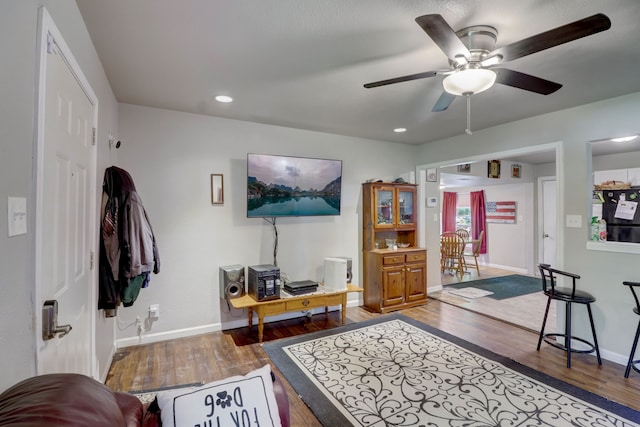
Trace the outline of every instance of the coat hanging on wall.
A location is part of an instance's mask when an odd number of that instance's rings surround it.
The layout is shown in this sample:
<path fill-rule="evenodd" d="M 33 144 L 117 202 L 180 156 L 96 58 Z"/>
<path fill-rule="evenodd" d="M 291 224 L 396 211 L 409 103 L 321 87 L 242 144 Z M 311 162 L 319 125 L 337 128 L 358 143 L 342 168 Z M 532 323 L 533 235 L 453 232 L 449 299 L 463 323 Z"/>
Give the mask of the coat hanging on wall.
<path fill-rule="evenodd" d="M 129 306 L 133 305 L 141 288 L 148 287 L 151 272 L 157 274 L 160 270 L 160 261 L 155 237 L 141 198 L 129 173 L 122 169 L 113 166 L 106 169 L 104 177 L 100 229 L 99 288 L 98 309 L 104 309 L 108 317 L 114 317 L 117 305 Z"/>

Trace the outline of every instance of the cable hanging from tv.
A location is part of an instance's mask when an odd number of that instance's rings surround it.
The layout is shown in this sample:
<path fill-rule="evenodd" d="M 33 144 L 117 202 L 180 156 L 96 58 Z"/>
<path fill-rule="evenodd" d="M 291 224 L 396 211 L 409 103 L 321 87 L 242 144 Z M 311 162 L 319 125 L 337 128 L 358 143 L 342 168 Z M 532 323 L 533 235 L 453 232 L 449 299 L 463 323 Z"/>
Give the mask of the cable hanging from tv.
<path fill-rule="evenodd" d="M 274 234 L 274 238 L 273 259 L 273 265 L 277 267 L 277 262 L 278 240 L 278 233 L 276 223 L 276 217 L 273 217 L 269 218 L 265 217 L 264 220 L 272 225 Z"/>

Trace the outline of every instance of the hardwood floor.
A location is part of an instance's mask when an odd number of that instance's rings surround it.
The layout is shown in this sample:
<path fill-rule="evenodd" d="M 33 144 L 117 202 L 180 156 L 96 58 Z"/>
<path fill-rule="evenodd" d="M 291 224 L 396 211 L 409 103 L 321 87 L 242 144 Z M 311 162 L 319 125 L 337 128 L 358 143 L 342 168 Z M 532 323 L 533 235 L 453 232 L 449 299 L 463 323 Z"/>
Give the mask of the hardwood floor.
<path fill-rule="evenodd" d="M 465 273 L 461 278 L 456 275 L 452 275 L 447 272 L 441 275 L 441 282 L 443 286 L 443 291 L 430 293 L 429 296 L 446 303 L 451 304 L 526 328 L 537 332 L 541 326 L 543 320 L 547 299 L 542 293 L 530 294 L 504 300 L 496 300 L 489 297 L 474 299 L 468 299 L 447 293 L 447 285 L 515 274 L 513 271 L 481 266 L 479 276 L 474 267 L 469 269 L 469 273 Z M 550 309 L 547 324 L 554 325 L 556 320 L 556 307 L 553 303 Z"/>
<path fill-rule="evenodd" d="M 469 268 L 467 272 L 461 277 L 457 275 L 453 275 L 446 272 L 441 275 L 441 283 L 444 285 L 459 283 L 494 277 L 499 277 L 513 274 L 517 274 L 512 271 L 479 265 L 480 274 L 477 273 L 474 267 Z"/>
<path fill-rule="evenodd" d="M 605 360 L 600 368 L 592 355 L 576 354 L 572 355 L 572 369 L 566 368 L 566 358 L 563 352 L 545 344 L 536 352 L 537 334 L 522 328 L 429 298 L 427 305 L 400 311 L 401 313 L 478 345 L 537 370 L 640 411 L 640 375 L 632 372 L 629 379 L 624 379 L 624 367 Z M 114 390 L 125 391 L 146 389 L 197 382 L 208 382 L 244 373 L 270 363 L 260 344 L 255 342 L 258 327 L 254 326 L 251 331 L 247 328 L 213 333 L 122 349 L 117 353 L 105 383 Z M 322 314 L 279 322 L 265 323 L 265 341 L 340 326 L 340 311 L 335 311 L 326 316 Z M 290 402 L 291 426 L 317 426 L 321 425 L 283 377 Z M 360 307 L 346 309 L 347 324 L 379 316 Z"/>

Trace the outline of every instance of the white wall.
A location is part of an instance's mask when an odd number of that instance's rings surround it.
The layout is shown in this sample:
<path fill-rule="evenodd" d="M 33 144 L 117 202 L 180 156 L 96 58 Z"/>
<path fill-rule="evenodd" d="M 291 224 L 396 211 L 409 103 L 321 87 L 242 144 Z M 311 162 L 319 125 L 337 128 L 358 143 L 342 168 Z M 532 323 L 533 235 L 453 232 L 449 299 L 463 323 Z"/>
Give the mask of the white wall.
<path fill-rule="evenodd" d="M 635 151 L 637 152 L 620 153 L 603 156 L 593 157 L 593 171 L 611 170 L 620 169 L 636 168 L 640 166 L 640 151 Z"/>
<path fill-rule="evenodd" d="M 592 185 L 588 142 L 617 135 L 634 134 L 640 131 L 637 119 L 640 113 L 640 93 L 628 95 L 511 123 L 460 136 L 423 145 L 419 150 L 420 164 L 428 165 L 521 148 L 560 142 L 558 161 L 558 236 L 564 244 L 560 249 L 559 258 L 563 264 L 558 267 L 581 275 L 580 288 L 592 293 L 598 299 L 593 308 L 599 343 L 605 357 L 621 362 L 626 360 L 638 318 L 632 312 L 629 291 L 621 283 L 625 280 L 638 280 L 637 265 L 639 259 L 637 254 L 608 252 L 587 249 L 588 223 Z M 585 313 L 581 310 L 575 310 L 574 328 L 577 335 L 590 336 Z M 582 228 L 564 228 L 564 215 L 579 215 L 582 219 Z M 427 247 L 432 247 L 437 236 L 431 223 L 427 223 Z M 436 191 L 434 186 L 425 185 L 427 196 Z M 529 344 L 533 349 L 537 343 L 533 342 Z"/>
<path fill-rule="evenodd" d="M 516 224 L 487 223 L 487 253 L 483 261 L 492 266 L 511 269 L 528 274 L 534 274 L 533 264 L 534 254 L 533 232 L 536 218 L 534 211 L 535 203 L 533 187 L 533 183 L 513 184 L 485 187 L 485 201 L 489 202 L 502 201 L 516 201 Z"/>
<path fill-rule="evenodd" d="M 337 252 L 354 258 L 357 282 L 361 276 L 360 249 L 360 183 L 371 177 L 399 175 L 414 166 L 553 142 L 562 141 L 560 206 L 565 213 L 588 217 L 589 198 L 586 141 L 639 132 L 640 98 L 639 93 L 513 123 L 425 145 L 416 150 L 392 144 L 218 119 L 122 106 L 119 119 L 128 127 L 118 133 L 117 105 L 74 0 L 2 0 L 0 18 L 0 54 L 4 59 L 0 72 L 0 278 L 0 365 L 9 367 L 0 378 L 0 390 L 35 373 L 34 341 L 40 325 L 33 325 L 34 189 L 33 159 L 37 9 L 45 4 L 99 99 L 98 150 L 98 186 L 107 165 L 121 163 L 132 172 L 155 226 L 163 259 L 163 273 L 153 278 L 152 287 L 143 291 L 141 303 L 123 312 L 132 316 L 151 302 L 161 302 L 161 318 L 152 331 L 166 331 L 216 324 L 220 318 L 217 282 L 217 266 L 234 262 L 250 263 L 270 261 L 271 230 L 245 218 L 238 201 L 246 151 L 266 152 L 340 158 L 345 161 L 344 191 L 357 199 L 344 201 L 343 215 L 331 222 L 307 220 L 281 222 L 280 265 L 294 276 L 306 276 L 318 271 L 319 259 Z M 635 268 L 639 255 L 611 253 L 585 250 L 586 229 L 560 228 L 565 240 L 563 267 L 583 274 L 582 286 L 596 295 L 596 321 L 602 348 L 617 354 L 626 354 L 638 317 L 631 312 L 628 291 L 622 288 L 621 280 L 638 280 Z M 9 196 L 28 197 L 28 234 L 8 238 L 6 201 Z M 114 344 L 114 320 L 99 317 L 96 332 L 96 346 L 100 375 L 104 377 Z M 224 172 L 229 200 L 221 208 L 208 205 L 208 173 Z M 108 149 L 107 133 L 112 131 L 125 142 L 119 153 Z M 184 301 L 188 294 L 198 307 Z M 129 337 L 132 331 L 124 331 L 119 337 Z M 210 313 L 199 313 L 195 308 L 203 308 Z"/>
<path fill-rule="evenodd" d="M 0 56 L 4 57 L 0 71 L 0 234 L 0 349 L 0 365 L 5 368 L 0 379 L 0 391 L 35 373 L 35 337 L 41 332 L 40 325 L 34 325 L 33 297 L 34 289 L 34 256 L 35 180 L 34 159 L 36 80 L 36 37 L 38 26 L 38 7 L 45 5 L 99 99 L 98 138 L 98 171 L 101 176 L 106 162 L 110 162 L 106 136 L 109 129 L 117 130 L 117 104 L 91 42 L 75 2 L 71 0 L 3 0 L 0 6 Z M 27 197 L 28 228 L 26 235 L 7 237 L 7 200 L 8 196 Z M 96 347 L 99 366 L 98 370 L 103 371 L 114 347 L 114 322 L 98 318 L 96 337 Z"/>
<path fill-rule="evenodd" d="M 333 256 L 347 256 L 354 259 L 354 284 L 361 280 L 361 184 L 371 177 L 395 178 L 412 170 L 415 147 L 239 121 L 122 104 L 119 111 L 120 136 L 123 143 L 119 151 L 120 165 L 132 175 L 155 232 L 160 251 L 161 274 L 152 276 L 150 288 L 143 290 L 132 308 L 120 308 L 119 315 L 123 322 L 134 320 L 136 316 L 145 316 L 149 304 L 160 304 L 160 317 L 142 342 L 157 340 L 172 336 L 221 329 L 231 317 L 225 315 L 228 307 L 219 300 L 218 267 L 233 264 L 252 265 L 273 263 L 273 238 L 271 227 L 263 219 L 246 219 L 246 156 L 248 152 L 338 159 L 343 161 L 341 216 L 278 219 L 279 242 L 277 262 L 282 271 L 292 280 L 322 280 L 323 258 Z M 211 206 L 209 177 L 210 173 L 222 173 L 224 177 L 224 206 Z M 122 345 L 137 344 L 135 327 L 117 332 Z M 233 313 L 246 325 L 246 315 Z M 351 294 L 350 300 L 357 303 L 359 295 Z"/>
<path fill-rule="evenodd" d="M 488 223 L 486 231 L 487 239 L 487 253 L 480 256 L 479 263 L 499 268 L 509 269 L 522 274 L 535 274 L 533 265 L 534 253 L 533 235 L 536 218 L 534 209 L 535 205 L 533 183 L 523 183 L 519 184 L 510 184 L 476 187 L 463 187 L 450 189 L 452 192 L 463 193 L 484 190 L 486 202 L 505 201 L 516 201 L 516 224 Z"/>

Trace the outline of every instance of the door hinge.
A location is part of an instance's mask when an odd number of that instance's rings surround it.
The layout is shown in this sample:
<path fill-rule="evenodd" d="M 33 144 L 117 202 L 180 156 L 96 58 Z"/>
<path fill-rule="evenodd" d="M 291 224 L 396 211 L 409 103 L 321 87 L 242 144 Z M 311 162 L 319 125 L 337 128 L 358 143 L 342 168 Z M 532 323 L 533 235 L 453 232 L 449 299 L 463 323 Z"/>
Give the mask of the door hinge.
<path fill-rule="evenodd" d="M 90 270 L 92 270 L 94 269 L 95 261 L 95 253 L 94 251 L 90 251 Z"/>
<path fill-rule="evenodd" d="M 47 53 L 50 54 L 56 53 L 55 44 L 55 40 L 52 34 L 51 33 L 47 33 L 47 37 L 46 41 L 47 45 Z"/>
<path fill-rule="evenodd" d="M 96 146 L 97 133 L 97 129 L 94 127 L 92 130 L 92 145 Z"/>

